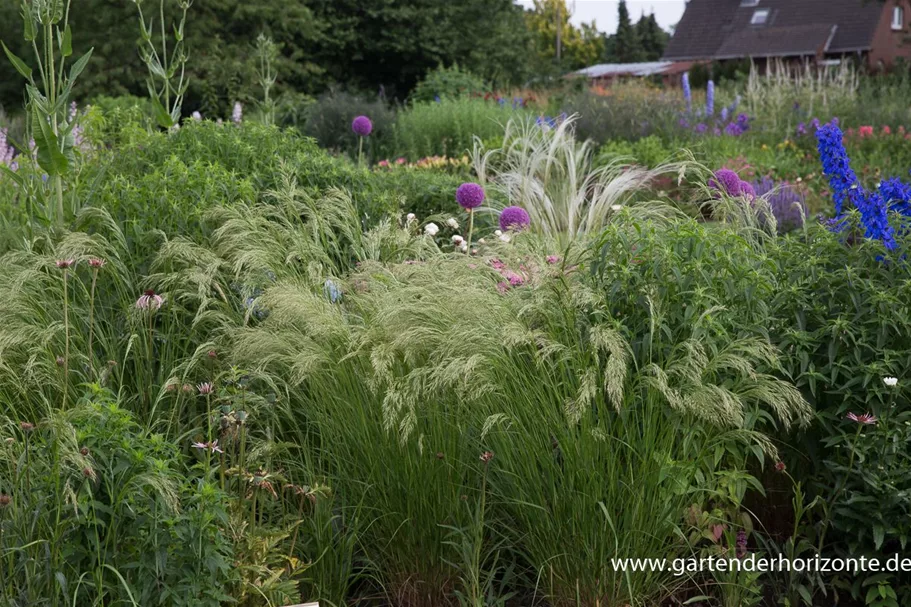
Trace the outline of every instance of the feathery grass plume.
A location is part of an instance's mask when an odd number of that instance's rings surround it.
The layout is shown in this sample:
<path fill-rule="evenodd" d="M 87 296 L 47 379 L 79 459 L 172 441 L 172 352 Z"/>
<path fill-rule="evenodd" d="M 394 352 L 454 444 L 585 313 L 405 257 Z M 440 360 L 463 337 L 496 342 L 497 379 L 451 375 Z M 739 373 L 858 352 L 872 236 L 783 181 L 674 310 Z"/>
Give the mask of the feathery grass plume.
<path fill-rule="evenodd" d="M 672 217 L 678 213 L 669 206 L 655 201 L 639 204 L 628 204 L 656 177 L 685 169 L 681 163 L 663 164 L 651 169 L 626 164 L 619 158 L 597 167 L 593 164 L 594 146 L 591 141 L 580 142 L 576 139 L 573 127 L 576 117 L 572 116 L 551 129 L 542 129 L 530 120 L 511 120 L 507 123 L 502 148 L 487 150 L 477 141 L 473 151 L 473 166 L 482 183 L 499 190 L 510 204 L 522 207 L 530 214 L 532 230 L 548 235 L 569 239 L 602 229 L 614 217 L 618 204 L 627 207 L 634 216 Z"/>

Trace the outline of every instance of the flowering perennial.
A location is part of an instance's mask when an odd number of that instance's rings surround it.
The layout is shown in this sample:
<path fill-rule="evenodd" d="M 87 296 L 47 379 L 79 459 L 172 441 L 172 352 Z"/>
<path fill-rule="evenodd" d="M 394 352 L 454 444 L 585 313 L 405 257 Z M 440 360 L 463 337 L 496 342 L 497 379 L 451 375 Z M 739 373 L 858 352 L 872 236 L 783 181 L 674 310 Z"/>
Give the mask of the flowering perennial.
<path fill-rule="evenodd" d="M 823 168 L 833 192 L 836 216 L 834 223 L 837 229 L 844 225 L 844 213 L 852 207 L 859 211 L 866 238 L 881 240 L 889 250 L 897 247 L 893 230 L 888 221 L 889 211 L 897 212 L 907 217 L 911 215 L 909 204 L 911 200 L 911 187 L 896 179 L 891 179 L 881 182 L 876 191 L 868 192 L 861 185 L 850 165 L 850 160 L 843 145 L 844 135 L 834 122 L 819 128 L 816 134 L 818 143 L 817 147 Z"/>

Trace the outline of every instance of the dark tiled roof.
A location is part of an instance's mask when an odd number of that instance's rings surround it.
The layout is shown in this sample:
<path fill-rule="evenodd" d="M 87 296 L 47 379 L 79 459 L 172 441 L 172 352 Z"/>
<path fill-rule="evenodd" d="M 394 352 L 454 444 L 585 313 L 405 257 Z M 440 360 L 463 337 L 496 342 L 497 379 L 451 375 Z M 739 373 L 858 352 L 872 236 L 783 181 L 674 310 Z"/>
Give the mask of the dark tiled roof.
<path fill-rule="evenodd" d="M 715 57 L 719 59 L 762 56 L 771 57 L 816 55 L 827 50 L 827 46 L 837 33 L 837 26 L 832 24 L 815 24 L 798 26 L 749 28 L 739 33 L 730 35 L 722 44 L 716 52 Z"/>
<path fill-rule="evenodd" d="M 759 0 L 758 6 L 741 6 L 741 0 L 690 0 L 664 55 L 664 60 L 705 59 L 733 55 L 732 51 L 743 52 L 742 56 L 763 56 L 778 55 L 792 48 L 803 51 L 812 43 L 807 40 L 784 40 L 792 37 L 813 36 L 813 43 L 818 41 L 824 26 L 838 25 L 835 34 L 829 42 L 828 53 L 845 52 L 870 48 L 876 27 L 884 9 L 880 2 L 866 0 Z M 765 25 L 755 26 L 749 24 L 756 9 L 769 9 L 769 17 Z M 792 28 L 810 28 L 814 29 L 796 30 Z"/>

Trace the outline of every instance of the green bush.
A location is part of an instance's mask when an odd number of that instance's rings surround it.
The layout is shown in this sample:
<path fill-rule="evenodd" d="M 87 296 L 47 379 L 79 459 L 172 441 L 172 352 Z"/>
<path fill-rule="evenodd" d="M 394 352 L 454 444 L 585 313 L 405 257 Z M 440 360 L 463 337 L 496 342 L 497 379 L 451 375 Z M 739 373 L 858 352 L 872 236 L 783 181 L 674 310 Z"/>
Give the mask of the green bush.
<path fill-rule="evenodd" d="M 474 136 L 484 140 L 495 139 L 502 136 L 504 126 L 512 118 L 529 116 L 530 112 L 521 108 L 515 109 L 509 104 L 500 105 L 495 101 L 478 98 L 463 98 L 459 99 L 443 99 L 439 102 L 426 102 L 416 103 L 398 113 L 390 143 L 391 151 L 385 156 L 392 158 L 403 156 L 410 160 L 436 155 L 457 157 L 469 153 L 473 146 Z"/>
<path fill-rule="evenodd" d="M 116 405 L 103 391 L 77 407 L 17 425 L 3 415 L 0 448 L 0 493 L 11 500 L 0 506 L 0 565 L 4 571 L 0 595 L 11 604 L 43 604 L 47 601 L 84 605 L 106 600 L 138 604 L 161 602 L 171 605 L 219 605 L 229 598 L 225 591 L 236 577 L 232 568 L 233 548 L 218 524 L 226 518 L 227 497 L 213 487 L 184 478 L 176 447 L 162 436 L 144 431 L 129 412 Z"/>
<path fill-rule="evenodd" d="M 488 89 L 487 84 L 481 79 L 467 71 L 460 69 L 458 65 L 454 65 L 448 68 L 441 66 L 429 72 L 425 78 L 417 84 L 410 97 L 412 102 L 430 102 L 440 99 L 453 99 L 479 93 L 485 93 Z"/>
<path fill-rule="evenodd" d="M 373 130 L 370 136 L 365 139 L 364 151 L 366 158 L 377 159 L 386 139 L 391 136 L 396 113 L 382 100 L 368 100 L 363 97 L 340 91 L 333 91 L 322 95 L 309 107 L 303 133 L 317 141 L 321 147 L 356 158 L 358 154 L 359 138 L 352 132 L 352 120 L 359 115 L 366 115 L 373 122 Z"/>

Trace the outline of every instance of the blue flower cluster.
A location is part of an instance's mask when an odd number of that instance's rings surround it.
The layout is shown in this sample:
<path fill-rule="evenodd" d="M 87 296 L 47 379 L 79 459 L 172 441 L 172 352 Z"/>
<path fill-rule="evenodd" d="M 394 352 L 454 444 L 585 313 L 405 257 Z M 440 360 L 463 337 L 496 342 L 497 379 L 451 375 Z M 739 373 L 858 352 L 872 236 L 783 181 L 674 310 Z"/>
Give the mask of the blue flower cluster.
<path fill-rule="evenodd" d="M 564 111 L 559 116 L 555 117 L 545 116 L 539 116 L 536 120 L 536 125 L 545 128 L 553 129 L 567 120 L 568 116 Z"/>
<path fill-rule="evenodd" d="M 733 136 L 740 136 L 750 128 L 750 118 L 744 113 L 738 114 L 732 119 L 741 101 L 739 94 L 730 105 L 721 109 L 717 118 L 715 114 L 715 86 L 713 81 L 708 81 L 705 107 L 694 113 L 692 106 L 692 95 L 688 72 L 683 74 L 682 79 L 683 93 L 687 108 L 685 114 L 681 116 L 678 123 L 681 128 L 690 129 L 696 134 L 700 135 L 709 134 L 716 136 L 726 135 Z"/>
<path fill-rule="evenodd" d="M 832 188 L 836 214 L 835 220 L 831 224 L 837 231 L 845 227 L 845 213 L 852 207 L 858 211 L 867 238 L 881 240 L 888 249 L 895 249 L 897 245 L 894 236 L 894 232 L 888 221 L 889 212 L 896 212 L 906 217 L 911 217 L 911 187 L 895 178 L 881 182 L 876 191 L 868 192 L 861 185 L 850 165 L 850 160 L 843 144 L 843 135 L 837 124 L 832 123 L 819 127 L 816 134 L 822 166 Z"/>

